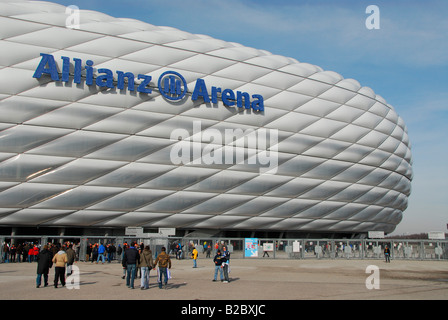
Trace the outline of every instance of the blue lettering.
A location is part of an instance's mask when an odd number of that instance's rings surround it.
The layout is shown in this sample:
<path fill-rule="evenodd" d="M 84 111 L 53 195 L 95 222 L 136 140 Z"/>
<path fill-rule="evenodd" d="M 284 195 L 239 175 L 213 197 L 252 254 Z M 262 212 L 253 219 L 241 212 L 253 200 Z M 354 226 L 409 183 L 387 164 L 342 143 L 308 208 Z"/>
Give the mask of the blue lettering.
<path fill-rule="evenodd" d="M 58 73 L 56 64 L 52 55 L 46 54 L 41 53 L 42 58 L 33 76 L 35 78 L 39 78 L 41 77 L 43 73 L 49 74 L 50 75 L 52 80 L 57 81 L 59 81 L 59 75 Z M 48 68 L 46 68 L 47 63 L 48 64 Z"/>
<path fill-rule="evenodd" d="M 82 64 L 82 60 L 77 58 L 72 59 L 75 61 L 74 70 L 74 83 L 80 84 L 81 82 L 81 76 Z"/>
<path fill-rule="evenodd" d="M 249 94 L 245 92 L 243 92 L 237 91 L 237 106 L 238 108 L 242 108 L 243 106 L 243 96 L 244 98 L 244 105 L 245 109 L 249 109 L 251 108 L 251 104 Z"/>
<path fill-rule="evenodd" d="M 124 78 L 126 77 L 128 81 L 128 83 L 127 87 L 129 91 L 134 91 L 134 74 L 130 72 L 123 73 L 125 72 L 122 71 L 116 71 L 117 75 L 118 75 L 117 84 L 117 88 L 121 90 L 124 90 Z"/>
<path fill-rule="evenodd" d="M 192 95 L 192 99 L 193 101 L 197 100 L 200 95 L 203 98 L 204 102 L 208 103 L 211 101 L 210 100 L 207 89 L 205 83 L 206 82 L 202 79 L 197 79 L 195 87 Z"/>
<path fill-rule="evenodd" d="M 86 84 L 90 86 L 91 85 L 93 84 L 93 69 L 92 65 L 95 63 L 91 60 L 87 60 L 86 63 L 85 70 L 86 68 Z"/>
<path fill-rule="evenodd" d="M 210 101 L 214 104 L 218 103 L 218 94 L 221 93 L 221 98 L 224 105 L 228 107 L 234 106 L 236 104 L 238 108 L 252 109 L 255 111 L 264 111 L 264 103 L 262 95 L 255 95 L 251 96 L 256 100 L 251 101 L 250 96 L 247 92 L 243 92 L 237 91 L 236 96 L 234 91 L 230 89 L 226 89 L 222 90 L 221 88 L 213 86 L 211 88 L 211 99 L 210 99 L 206 85 L 204 79 L 197 79 L 194 90 L 192 96 L 192 100 L 194 101 L 201 97 L 202 97 L 205 103 L 209 103 Z"/>
<path fill-rule="evenodd" d="M 212 103 L 215 104 L 218 102 L 217 95 L 219 93 L 221 93 L 221 88 L 218 88 L 213 86 L 212 89 Z"/>
<path fill-rule="evenodd" d="M 150 85 L 149 84 L 152 78 L 153 77 L 149 76 L 140 74 L 138 75 L 138 79 L 144 79 L 140 84 L 138 87 L 137 91 L 139 92 L 146 93 L 151 93 L 152 91 L 152 89 L 148 87 L 149 88 L 145 88 Z"/>
<path fill-rule="evenodd" d="M 235 105 L 239 108 L 252 109 L 255 111 L 264 111 L 264 101 L 262 96 L 257 94 L 252 95 L 252 102 L 249 93 L 238 91 L 236 93 L 231 89 L 223 89 L 213 86 L 211 88 L 211 97 L 203 79 L 197 79 L 192 95 L 192 101 L 195 101 L 201 97 L 205 103 L 210 103 L 217 104 L 220 98 L 225 106 L 230 107 Z M 53 55 L 41 53 L 41 59 L 33 75 L 34 78 L 41 78 L 43 74 L 49 74 L 52 80 L 57 81 L 68 82 L 70 75 L 70 58 L 65 56 L 61 56 L 62 62 L 62 71 L 60 76 Z M 172 71 L 167 71 L 160 76 L 158 86 L 160 93 L 170 100 L 178 100 L 184 97 L 187 91 L 187 87 L 185 79 L 179 73 Z M 93 60 L 87 60 L 84 67 L 85 71 L 85 81 L 86 85 L 90 86 L 95 84 L 99 87 L 115 88 L 113 71 L 104 67 L 97 70 L 99 74 L 95 79 L 94 75 Z M 116 87 L 120 90 L 125 90 L 125 77 L 127 80 L 127 88 L 130 92 L 135 90 L 135 78 L 133 72 L 116 71 L 117 77 Z M 138 86 L 137 91 L 143 93 L 153 93 L 150 84 L 152 77 L 148 75 L 139 74 L 138 79 L 142 80 Z M 73 58 L 74 63 L 73 82 L 79 84 L 81 83 L 82 75 L 82 60 L 78 58 Z"/>
<path fill-rule="evenodd" d="M 255 111 L 260 111 L 260 112 L 264 111 L 264 100 L 262 96 L 257 94 L 253 94 L 255 95 L 252 95 L 252 99 L 253 98 L 257 100 L 252 101 L 251 106 Z"/>
<path fill-rule="evenodd" d="M 230 89 L 225 89 L 222 93 L 222 100 L 225 106 L 231 106 L 235 105 L 235 96 L 234 92 Z"/>
<path fill-rule="evenodd" d="M 61 80 L 64 82 L 68 82 L 69 80 L 70 62 L 70 58 L 68 57 L 63 57 L 65 56 L 61 57 L 63 61 L 62 75 Z"/>
<path fill-rule="evenodd" d="M 96 79 L 96 85 L 100 87 L 103 87 L 114 88 L 113 78 L 113 74 L 111 70 L 105 68 L 102 68 L 98 69 L 98 72 L 102 73 L 106 73 L 103 75 L 99 75 Z"/>

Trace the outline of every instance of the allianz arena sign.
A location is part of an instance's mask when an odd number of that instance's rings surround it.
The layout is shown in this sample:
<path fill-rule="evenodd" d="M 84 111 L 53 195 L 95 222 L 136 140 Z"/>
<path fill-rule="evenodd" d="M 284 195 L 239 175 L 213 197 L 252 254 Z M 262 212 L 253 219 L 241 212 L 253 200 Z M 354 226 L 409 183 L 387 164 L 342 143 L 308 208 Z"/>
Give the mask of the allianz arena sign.
<path fill-rule="evenodd" d="M 82 74 L 83 68 L 85 71 L 85 83 L 90 86 L 95 85 L 99 87 L 116 88 L 120 90 L 125 90 L 125 79 L 127 83 L 127 90 L 148 94 L 152 94 L 152 89 L 150 85 L 152 78 L 150 75 L 138 74 L 137 78 L 130 72 L 116 71 L 117 76 L 117 80 L 114 79 L 114 72 L 107 68 L 98 68 L 98 75 L 94 76 L 94 63 L 91 59 L 86 61 L 84 67 L 82 65 L 82 60 L 78 58 L 73 58 L 74 67 L 73 82 L 79 84 L 81 83 Z M 219 87 L 211 86 L 210 94 L 204 79 L 197 79 L 191 98 L 194 102 L 201 97 L 205 103 L 218 103 L 219 97 L 225 106 L 230 107 L 235 106 L 260 112 L 264 111 L 264 100 L 262 95 L 252 94 L 252 101 L 249 93 L 238 91 L 236 93 L 231 89 L 223 89 Z M 175 101 L 184 99 L 188 91 L 186 79 L 179 73 L 174 71 L 168 71 L 161 74 L 158 80 L 158 88 L 160 92 L 166 99 Z M 34 73 L 33 78 L 40 78 L 45 74 L 49 75 L 53 81 L 57 81 L 68 82 L 70 78 L 70 58 L 65 56 L 61 56 L 62 62 L 62 73 L 60 78 L 54 55 L 41 53 L 41 60 Z M 136 78 L 139 83 L 136 83 Z"/>

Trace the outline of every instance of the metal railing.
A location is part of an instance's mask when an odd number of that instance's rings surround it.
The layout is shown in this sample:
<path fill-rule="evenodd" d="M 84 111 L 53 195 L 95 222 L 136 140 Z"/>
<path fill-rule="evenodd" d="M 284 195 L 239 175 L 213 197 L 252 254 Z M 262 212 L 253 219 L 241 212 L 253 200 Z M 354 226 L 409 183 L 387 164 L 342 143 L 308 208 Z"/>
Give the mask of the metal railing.
<path fill-rule="evenodd" d="M 69 241 L 73 243 L 79 260 L 84 261 L 90 258 L 86 256 L 88 244 L 102 243 L 107 244 L 114 244 L 115 248 L 122 247 L 124 243 L 135 242 L 150 246 L 153 253 L 157 254 L 163 245 L 174 256 L 184 259 L 190 259 L 191 252 L 194 245 L 198 250 L 201 258 L 208 258 L 213 259 L 217 249 L 230 251 L 232 259 L 384 259 L 384 247 L 389 246 L 391 259 L 414 260 L 448 260 L 448 240 L 385 239 L 287 239 L 249 238 L 198 238 L 164 237 L 129 237 L 125 236 L 117 237 L 95 236 L 84 237 L 44 236 L 0 236 L 1 245 L 0 250 L 2 263 L 11 260 L 4 248 L 5 243 L 10 244 L 26 242 L 32 242 L 40 245 L 48 243 L 62 243 Z M 115 253 L 114 259 L 120 260 L 120 256 Z M 181 247 L 181 252 L 176 248 L 179 243 Z"/>

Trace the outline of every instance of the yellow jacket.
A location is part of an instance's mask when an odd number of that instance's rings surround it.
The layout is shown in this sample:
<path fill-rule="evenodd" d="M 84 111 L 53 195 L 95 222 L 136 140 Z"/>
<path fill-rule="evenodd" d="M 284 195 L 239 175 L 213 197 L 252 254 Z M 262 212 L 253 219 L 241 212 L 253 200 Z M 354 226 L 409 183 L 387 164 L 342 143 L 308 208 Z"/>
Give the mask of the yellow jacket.
<path fill-rule="evenodd" d="M 193 259 L 197 259 L 198 255 L 198 251 L 195 247 L 192 252 L 193 258 Z"/>

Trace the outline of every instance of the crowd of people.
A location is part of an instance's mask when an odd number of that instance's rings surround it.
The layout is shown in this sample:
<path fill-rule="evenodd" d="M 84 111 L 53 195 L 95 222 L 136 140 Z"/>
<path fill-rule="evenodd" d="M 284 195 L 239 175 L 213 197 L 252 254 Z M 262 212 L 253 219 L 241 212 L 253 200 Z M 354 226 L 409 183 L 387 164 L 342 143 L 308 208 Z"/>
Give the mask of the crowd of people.
<path fill-rule="evenodd" d="M 149 289 L 149 279 L 151 270 L 156 269 L 158 274 L 158 284 L 160 289 L 167 286 L 168 280 L 170 278 L 169 271 L 171 267 L 171 260 L 169 254 L 166 253 L 166 248 L 162 246 L 161 252 L 157 254 L 155 259 L 153 259 L 153 254 L 149 246 L 142 243 L 139 245 L 135 242 L 130 244 L 124 243 L 123 246 L 123 255 L 121 261 L 123 269 L 123 274 L 122 279 L 126 279 L 126 286 L 131 289 L 135 289 L 134 282 L 140 272 L 139 278 L 141 279 L 140 288 L 141 290 L 145 290 Z"/>
<path fill-rule="evenodd" d="M 2 249 L 4 263 L 37 262 L 36 288 L 42 287 L 42 278 L 44 288 L 49 285 L 49 271 L 54 265 L 54 274 L 53 287 L 58 288 L 59 284 L 65 287 L 67 277 L 72 274 L 72 267 L 75 261 L 82 260 L 93 263 L 111 263 L 114 259 L 121 263 L 123 270 L 122 279 L 125 279 L 127 288 L 135 289 L 134 283 L 136 279 L 140 277 L 140 290 L 149 290 L 149 278 L 151 270 L 155 270 L 157 274 L 157 281 L 159 288 L 166 287 L 170 277 L 171 261 L 170 254 L 175 255 L 176 259 L 184 259 L 181 243 L 172 243 L 169 252 L 163 246 L 160 252 L 153 254 L 149 246 L 142 243 L 138 244 L 136 242 L 119 244 L 88 243 L 85 252 L 85 257 L 80 258 L 80 244 L 71 242 L 59 243 L 51 243 L 41 246 L 37 243 L 26 242 L 16 245 L 4 243 Z M 220 280 L 225 283 L 229 282 L 230 263 L 230 252 L 221 244 L 215 243 L 213 247 L 215 255 L 213 261 L 215 268 L 213 281 L 217 281 L 217 274 L 220 273 Z M 199 244 L 188 243 L 185 251 L 189 253 L 193 262 L 193 268 L 198 268 Z M 201 246 L 203 255 L 210 259 L 213 244 L 205 242 Z"/>
<path fill-rule="evenodd" d="M 100 259 L 103 264 L 106 262 L 110 263 L 114 260 L 121 257 L 123 249 L 120 243 L 117 248 L 113 243 L 105 245 L 101 243 L 96 243 L 92 244 L 90 242 L 87 246 L 86 252 L 85 261 L 90 261 L 93 263 L 99 263 Z"/>
<path fill-rule="evenodd" d="M 64 287 L 66 283 L 66 276 L 70 276 L 72 272 L 72 267 L 76 258 L 76 253 L 71 242 L 63 245 L 49 243 L 51 244 L 44 245 L 38 254 L 36 259 L 37 265 L 37 269 L 36 288 L 40 287 L 42 283 L 42 277 L 44 280 L 44 287 L 49 286 L 49 270 L 54 266 L 54 280 L 53 284 L 56 289 L 60 283 Z"/>
<path fill-rule="evenodd" d="M 4 263 L 16 263 L 27 262 L 29 263 L 36 262 L 39 253 L 41 249 L 39 243 L 28 242 L 24 242 L 17 245 L 13 244 L 5 243 L 2 246 L 2 254 L 3 252 L 2 261 Z"/>

